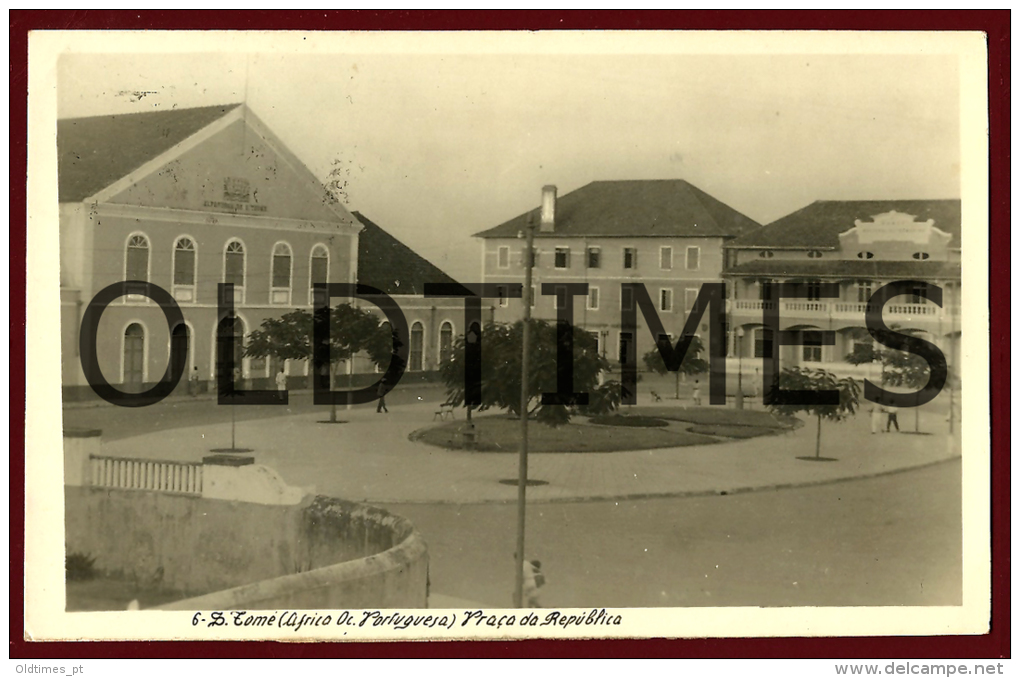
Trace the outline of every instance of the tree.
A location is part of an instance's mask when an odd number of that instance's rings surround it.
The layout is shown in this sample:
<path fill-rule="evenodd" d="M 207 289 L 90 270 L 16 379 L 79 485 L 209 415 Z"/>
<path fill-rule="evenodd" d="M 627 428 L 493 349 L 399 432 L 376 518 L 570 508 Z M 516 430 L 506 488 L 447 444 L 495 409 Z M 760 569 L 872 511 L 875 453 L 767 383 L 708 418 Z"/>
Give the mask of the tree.
<path fill-rule="evenodd" d="M 709 363 L 699 356 L 704 349 L 703 344 L 699 337 L 694 336 L 687 350 L 682 359 L 678 370 L 674 372 L 675 376 L 675 397 L 678 401 L 680 397 L 680 385 L 681 375 L 692 375 L 703 374 L 709 370 Z M 643 356 L 643 360 L 647 369 L 663 376 L 669 371 L 663 359 L 658 345 Z M 669 337 L 660 337 L 658 342 L 664 350 L 672 350 Z"/>
<path fill-rule="evenodd" d="M 884 351 L 883 365 L 884 369 L 884 382 L 894 386 L 908 388 L 920 394 L 922 388 L 927 385 L 930 377 L 930 366 L 924 358 L 912 353 L 896 350 Z M 919 432 L 919 412 L 920 408 L 915 406 L 915 432 Z"/>
<path fill-rule="evenodd" d="M 820 369 L 794 367 L 784 369 L 780 375 L 777 383 L 772 386 L 771 400 L 775 400 L 778 395 L 774 389 L 809 391 L 836 390 L 840 396 L 837 404 L 824 404 L 812 402 L 774 403 L 768 406 L 773 413 L 791 416 L 801 412 L 817 418 L 816 447 L 815 459 L 820 459 L 821 427 L 823 419 L 835 422 L 840 422 L 855 414 L 860 399 L 860 386 L 854 379 L 849 377 L 840 379 L 830 372 Z M 811 400 L 806 397 L 799 400 Z"/>
<path fill-rule="evenodd" d="M 481 411 L 494 407 L 507 410 L 517 416 L 521 415 L 521 388 L 523 321 L 512 324 L 488 324 L 482 332 L 481 367 L 481 402 L 477 409 Z M 541 394 L 557 392 L 557 326 L 544 321 L 532 319 L 529 332 L 529 370 L 527 414 L 548 425 L 558 426 L 569 422 L 571 412 L 567 405 L 542 405 Z M 620 383 L 612 381 L 599 385 L 600 374 L 609 370 L 609 361 L 598 355 L 596 339 L 583 330 L 574 326 L 571 331 L 573 342 L 573 387 L 575 392 L 589 392 L 589 403 L 582 411 L 594 414 L 608 412 L 618 406 L 620 401 Z M 455 407 L 465 403 L 466 366 L 465 360 L 467 339 L 462 335 L 455 342 L 451 358 L 441 366 L 440 373 L 447 390 L 447 402 Z"/>
<path fill-rule="evenodd" d="M 347 304 L 341 304 L 330 310 L 330 388 L 333 389 L 340 365 L 349 361 L 357 354 L 364 352 L 375 365 L 385 367 L 389 364 L 394 346 L 391 329 L 384 325 L 380 325 L 377 316 L 369 311 Z M 314 327 L 313 314 L 305 310 L 295 310 L 279 318 L 266 319 L 251 335 L 245 350 L 245 356 L 259 358 L 272 357 L 282 360 L 311 360 L 313 356 L 312 345 Z M 331 408 L 330 422 L 337 422 L 335 402 Z"/>
<path fill-rule="evenodd" d="M 855 344 L 853 351 L 845 356 L 846 362 L 855 365 L 880 362 L 882 367 L 881 384 L 907 388 L 918 392 L 928 383 L 930 376 L 930 367 L 925 359 L 913 353 L 894 349 L 881 349 L 873 342 Z M 919 432 L 919 408 L 914 406 L 915 416 L 915 432 Z M 917 331 L 897 329 L 900 334 L 914 335 Z M 887 343 L 895 343 L 895 337 L 890 337 Z"/>

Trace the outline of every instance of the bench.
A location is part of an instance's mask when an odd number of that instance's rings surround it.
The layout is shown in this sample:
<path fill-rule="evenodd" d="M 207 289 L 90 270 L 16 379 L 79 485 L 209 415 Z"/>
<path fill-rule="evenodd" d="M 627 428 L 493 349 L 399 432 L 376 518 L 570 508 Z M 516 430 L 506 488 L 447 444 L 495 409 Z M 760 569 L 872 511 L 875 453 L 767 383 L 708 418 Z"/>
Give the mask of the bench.
<path fill-rule="evenodd" d="M 434 413 L 434 422 L 437 417 L 442 421 L 448 418 L 455 419 L 455 413 L 452 405 L 444 402 Z"/>

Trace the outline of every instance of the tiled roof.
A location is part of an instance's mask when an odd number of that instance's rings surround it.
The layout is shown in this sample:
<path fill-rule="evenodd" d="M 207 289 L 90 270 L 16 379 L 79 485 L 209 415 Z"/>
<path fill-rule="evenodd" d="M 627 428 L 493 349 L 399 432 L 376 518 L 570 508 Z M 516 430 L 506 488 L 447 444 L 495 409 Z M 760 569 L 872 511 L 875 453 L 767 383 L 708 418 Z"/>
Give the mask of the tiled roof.
<path fill-rule="evenodd" d="M 526 225 L 530 215 L 534 220 L 536 237 L 607 236 L 627 237 L 670 236 L 693 237 L 734 237 L 760 227 L 758 223 L 738 212 L 684 180 L 634 180 L 630 181 L 596 181 L 557 198 L 554 233 L 540 233 L 538 228 L 540 208 L 536 208 L 493 228 L 477 233 L 475 237 L 490 238 L 515 237 Z"/>
<path fill-rule="evenodd" d="M 936 261 L 822 260 L 805 261 L 773 260 L 750 261 L 726 269 L 723 275 L 776 277 L 789 276 L 827 278 L 835 277 L 844 278 L 890 278 L 904 280 L 930 280 L 961 279 L 961 263 Z"/>
<path fill-rule="evenodd" d="M 817 201 L 761 228 L 726 243 L 727 247 L 755 247 L 836 248 L 839 244 L 838 235 L 853 228 L 856 220 L 869 221 L 876 215 L 892 211 L 914 215 L 917 221 L 934 220 L 935 227 L 952 235 L 949 247 L 960 247 L 961 201 L 957 199 L 944 200 L 882 200 L 860 201 Z"/>
<path fill-rule="evenodd" d="M 196 108 L 166 110 L 129 114 L 63 119 L 57 122 L 59 202 L 79 202 L 99 192 L 205 127 L 241 104 L 229 104 Z"/>
<path fill-rule="evenodd" d="M 358 238 L 358 283 L 372 286 L 390 295 L 423 295 L 425 283 L 456 283 L 455 280 L 357 211 L 352 214 L 365 226 Z"/>

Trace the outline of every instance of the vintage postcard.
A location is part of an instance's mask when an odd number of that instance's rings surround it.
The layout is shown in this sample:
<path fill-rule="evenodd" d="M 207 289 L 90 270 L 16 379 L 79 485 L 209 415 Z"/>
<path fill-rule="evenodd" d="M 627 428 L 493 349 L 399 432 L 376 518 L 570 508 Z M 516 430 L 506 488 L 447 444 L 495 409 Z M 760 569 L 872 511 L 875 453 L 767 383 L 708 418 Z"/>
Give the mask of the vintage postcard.
<path fill-rule="evenodd" d="M 985 37 L 977 32 L 714 32 L 342 33 L 41 31 L 30 35 L 25 630 L 29 639 L 253 639 L 312 640 L 945 635 L 987 633 L 990 607 L 988 332 L 988 137 Z"/>

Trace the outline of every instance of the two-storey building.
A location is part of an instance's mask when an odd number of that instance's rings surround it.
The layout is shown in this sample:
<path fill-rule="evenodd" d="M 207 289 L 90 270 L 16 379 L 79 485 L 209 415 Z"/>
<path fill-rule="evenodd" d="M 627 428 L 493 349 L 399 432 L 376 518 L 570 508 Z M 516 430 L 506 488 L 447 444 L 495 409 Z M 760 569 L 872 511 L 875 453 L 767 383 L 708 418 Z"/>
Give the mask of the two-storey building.
<path fill-rule="evenodd" d="M 746 358 L 772 355 L 774 337 L 763 325 L 763 309 L 779 307 L 781 331 L 829 330 L 835 332 L 835 345 L 806 344 L 781 347 L 779 353 L 782 366 L 828 364 L 835 369 L 846 369 L 845 356 L 853 351 L 855 343 L 872 341 L 865 327 L 866 306 L 874 291 L 888 282 L 908 280 L 917 282 L 915 293 L 894 298 L 883 309 L 883 321 L 892 328 L 918 335 L 940 347 L 952 366 L 958 362 L 958 350 L 961 266 L 960 262 L 961 204 L 959 200 L 886 200 L 878 201 L 819 201 L 726 244 L 725 276 L 731 290 L 732 354 Z M 776 282 L 791 283 L 801 290 L 803 297 L 778 299 L 774 293 Z M 922 287 L 938 284 L 944 299 L 941 307 L 922 297 Z M 838 284 L 839 298 L 824 298 L 819 294 L 822 282 Z"/>
<path fill-rule="evenodd" d="M 117 298 L 102 314 L 96 340 L 99 365 L 106 380 L 126 391 L 142 391 L 162 379 L 169 363 L 191 376 L 196 367 L 203 388 L 216 381 L 218 341 L 233 341 L 240 357 L 246 337 L 266 320 L 296 309 L 312 310 L 315 282 L 362 282 L 402 296 L 412 333 L 411 371 L 435 369 L 445 336 L 456 327 L 452 301 L 449 317 L 439 318 L 433 304 L 425 306 L 418 279 L 450 279 L 372 223 L 369 228 L 329 196 L 323 186 L 282 141 L 243 104 L 231 105 L 59 120 L 57 137 L 58 153 L 62 375 L 65 397 L 90 397 L 79 354 L 79 337 L 84 311 L 97 292 L 114 283 L 136 281 L 152 283 L 169 292 L 181 309 L 184 321 L 170 328 L 160 307 L 141 293 Z M 293 377 L 308 375 L 309 360 L 277 365 L 273 359 L 240 358 L 242 377 L 255 388 L 267 387 L 280 367 Z M 219 313 L 218 283 L 233 283 L 233 314 Z"/>
<path fill-rule="evenodd" d="M 638 355 L 655 346 L 639 311 L 637 336 L 621 327 L 621 312 L 636 302 L 623 283 L 642 283 L 652 298 L 665 331 L 677 338 L 703 284 L 722 281 L 724 243 L 761 226 L 757 223 L 684 180 L 649 180 L 645 181 L 597 181 L 558 197 L 554 185 L 543 188 L 541 205 L 494 228 L 475 234 L 483 240 L 482 269 L 484 282 L 496 284 L 523 283 L 526 258 L 524 235 L 529 223 L 534 223 L 533 316 L 550 321 L 557 319 L 557 297 L 541 295 L 542 283 L 581 282 L 589 284 L 587 297 L 574 300 L 574 323 L 592 333 L 598 340 L 601 353 L 617 362 L 627 351 L 629 342 L 638 341 Z M 500 298 L 490 304 L 490 318 L 497 322 L 514 322 L 522 317 L 522 299 Z M 699 325 L 703 340 L 708 344 L 708 318 Z"/>

